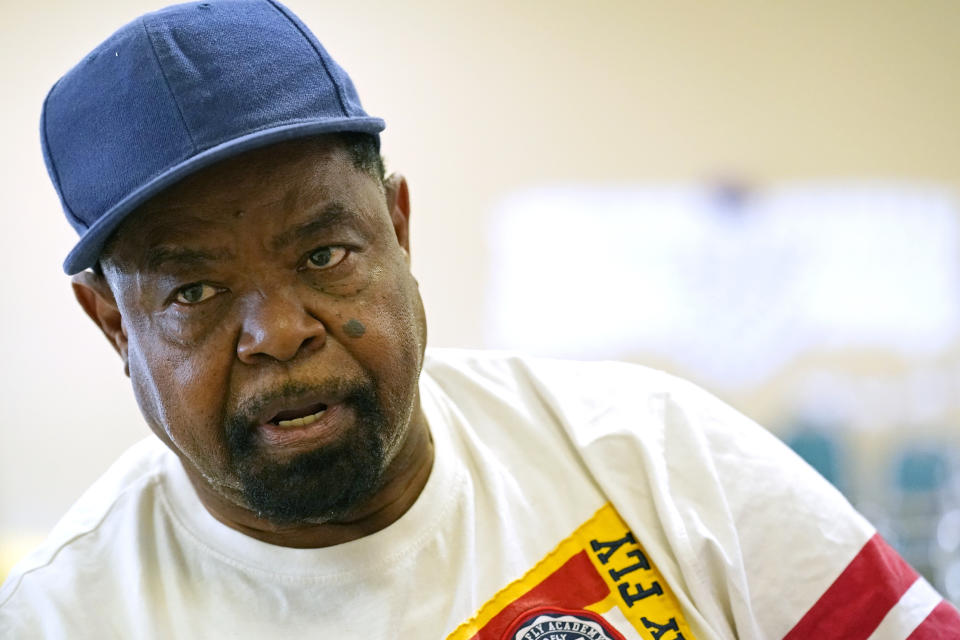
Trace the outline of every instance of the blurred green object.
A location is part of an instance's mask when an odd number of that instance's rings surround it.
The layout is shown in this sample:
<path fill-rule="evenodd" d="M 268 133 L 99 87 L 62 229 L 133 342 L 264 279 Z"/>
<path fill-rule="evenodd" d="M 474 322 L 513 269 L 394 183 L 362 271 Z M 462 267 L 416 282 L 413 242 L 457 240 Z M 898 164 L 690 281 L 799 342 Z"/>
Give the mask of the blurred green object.
<path fill-rule="evenodd" d="M 888 511 L 890 518 L 890 542 L 908 562 L 939 590 L 955 601 L 960 593 L 955 578 L 950 576 L 957 573 L 958 551 L 952 544 L 942 544 L 940 538 L 949 543 L 948 536 L 939 534 L 941 527 L 949 527 L 956 520 L 949 515 L 957 509 L 957 498 L 952 486 L 952 476 L 955 471 L 953 452 L 949 444 L 922 440 L 905 440 L 898 451 L 892 456 L 888 473 L 889 482 Z"/>
<path fill-rule="evenodd" d="M 897 488 L 907 493 L 918 493 L 935 492 L 945 488 L 950 475 L 950 465 L 946 455 L 942 450 L 929 447 L 915 447 L 901 452 L 896 463 L 895 475 Z"/>
<path fill-rule="evenodd" d="M 822 429 L 802 426 L 785 439 L 787 445 L 840 491 L 844 493 L 843 457 L 841 451 L 841 446 L 836 437 Z"/>

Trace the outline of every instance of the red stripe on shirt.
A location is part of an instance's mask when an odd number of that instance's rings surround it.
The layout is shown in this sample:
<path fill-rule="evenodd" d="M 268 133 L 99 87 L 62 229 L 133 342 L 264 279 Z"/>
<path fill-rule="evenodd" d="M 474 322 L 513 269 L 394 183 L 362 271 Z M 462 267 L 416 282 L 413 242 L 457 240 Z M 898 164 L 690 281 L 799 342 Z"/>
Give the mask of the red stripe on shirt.
<path fill-rule="evenodd" d="M 960 638 L 960 613 L 951 605 L 945 601 L 941 601 L 916 629 L 908 636 L 907 640 L 942 640 Z"/>
<path fill-rule="evenodd" d="M 814 637 L 820 640 L 851 640 L 866 639 L 879 625 L 884 617 L 913 583 L 919 575 L 876 533 L 864 546 L 838 577 L 783 640 L 807 640 Z"/>
<path fill-rule="evenodd" d="M 499 640 L 506 629 L 521 613 L 540 607 L 549 606 L 578 610 L 604 599 L 610 592 L 602 577 L 598 574 L 586 552 L 582 551 L 572 557 L 560 567 L 523 595 L 509 604 L 488 622 L 471 640 Z"/>

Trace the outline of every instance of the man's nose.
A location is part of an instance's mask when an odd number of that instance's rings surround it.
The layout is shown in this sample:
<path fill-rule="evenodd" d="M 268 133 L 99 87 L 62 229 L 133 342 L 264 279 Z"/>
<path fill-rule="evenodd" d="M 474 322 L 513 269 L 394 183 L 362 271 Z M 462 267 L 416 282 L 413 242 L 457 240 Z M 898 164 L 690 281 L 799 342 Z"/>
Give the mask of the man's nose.
<path fill-rule="evenodd" d="M 266 358 L 282 362 L 291 360 L 303 352 L 322 348 L 326 338 L 326 329 L 322 322 L 295 296 L 288 292 L 275 292 L 269 293 L 257 292 L 244 306 L 244 317 L 237 349 L 238 359 L 247 364 L 257 364 Z"/>

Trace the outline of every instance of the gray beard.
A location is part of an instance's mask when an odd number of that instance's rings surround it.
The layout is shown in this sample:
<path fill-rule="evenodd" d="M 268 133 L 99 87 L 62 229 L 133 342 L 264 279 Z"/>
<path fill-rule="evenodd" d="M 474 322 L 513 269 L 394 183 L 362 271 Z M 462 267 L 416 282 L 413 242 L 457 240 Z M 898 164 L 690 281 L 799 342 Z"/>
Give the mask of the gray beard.
<path fill-rule="evenodd" d="M 260 396 L 227 420 L 226 439 L 232 468 L 237 478 L 245 505 L 259 517 L 280 525 L 337 521 L 370 498 L 380 486 L 385 467 L 385 453 L 382 438 L 387 429 L 387 419 L 378 401 L 374 383 L 349 383 L 343 380 L 337 380 L 326 386 L 334 389 L 354 411 L 356 422 L 336 443 L 281 461 L 273 460 L 260 449 L 255 438 L 255 428 L 251 416 L 259 413 L 259 408 L 277 396 L 298 395 L 318 390 L 318 387 L 292 383 L 275 392 Z"/>

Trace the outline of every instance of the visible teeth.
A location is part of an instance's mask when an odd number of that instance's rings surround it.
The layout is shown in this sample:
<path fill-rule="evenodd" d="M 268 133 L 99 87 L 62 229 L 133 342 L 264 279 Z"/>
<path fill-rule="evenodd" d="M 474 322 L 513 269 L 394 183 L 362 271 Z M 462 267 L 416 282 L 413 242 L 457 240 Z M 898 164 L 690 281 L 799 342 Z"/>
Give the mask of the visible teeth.
<path fill-rule="evenodd" d="M 306 416 L 289 420 L 279 420 L 276 424 L 281 427 L 300 427 L 308 425 L 316 421 L 325 411 L 325 409 L 313 414 Z"/>

